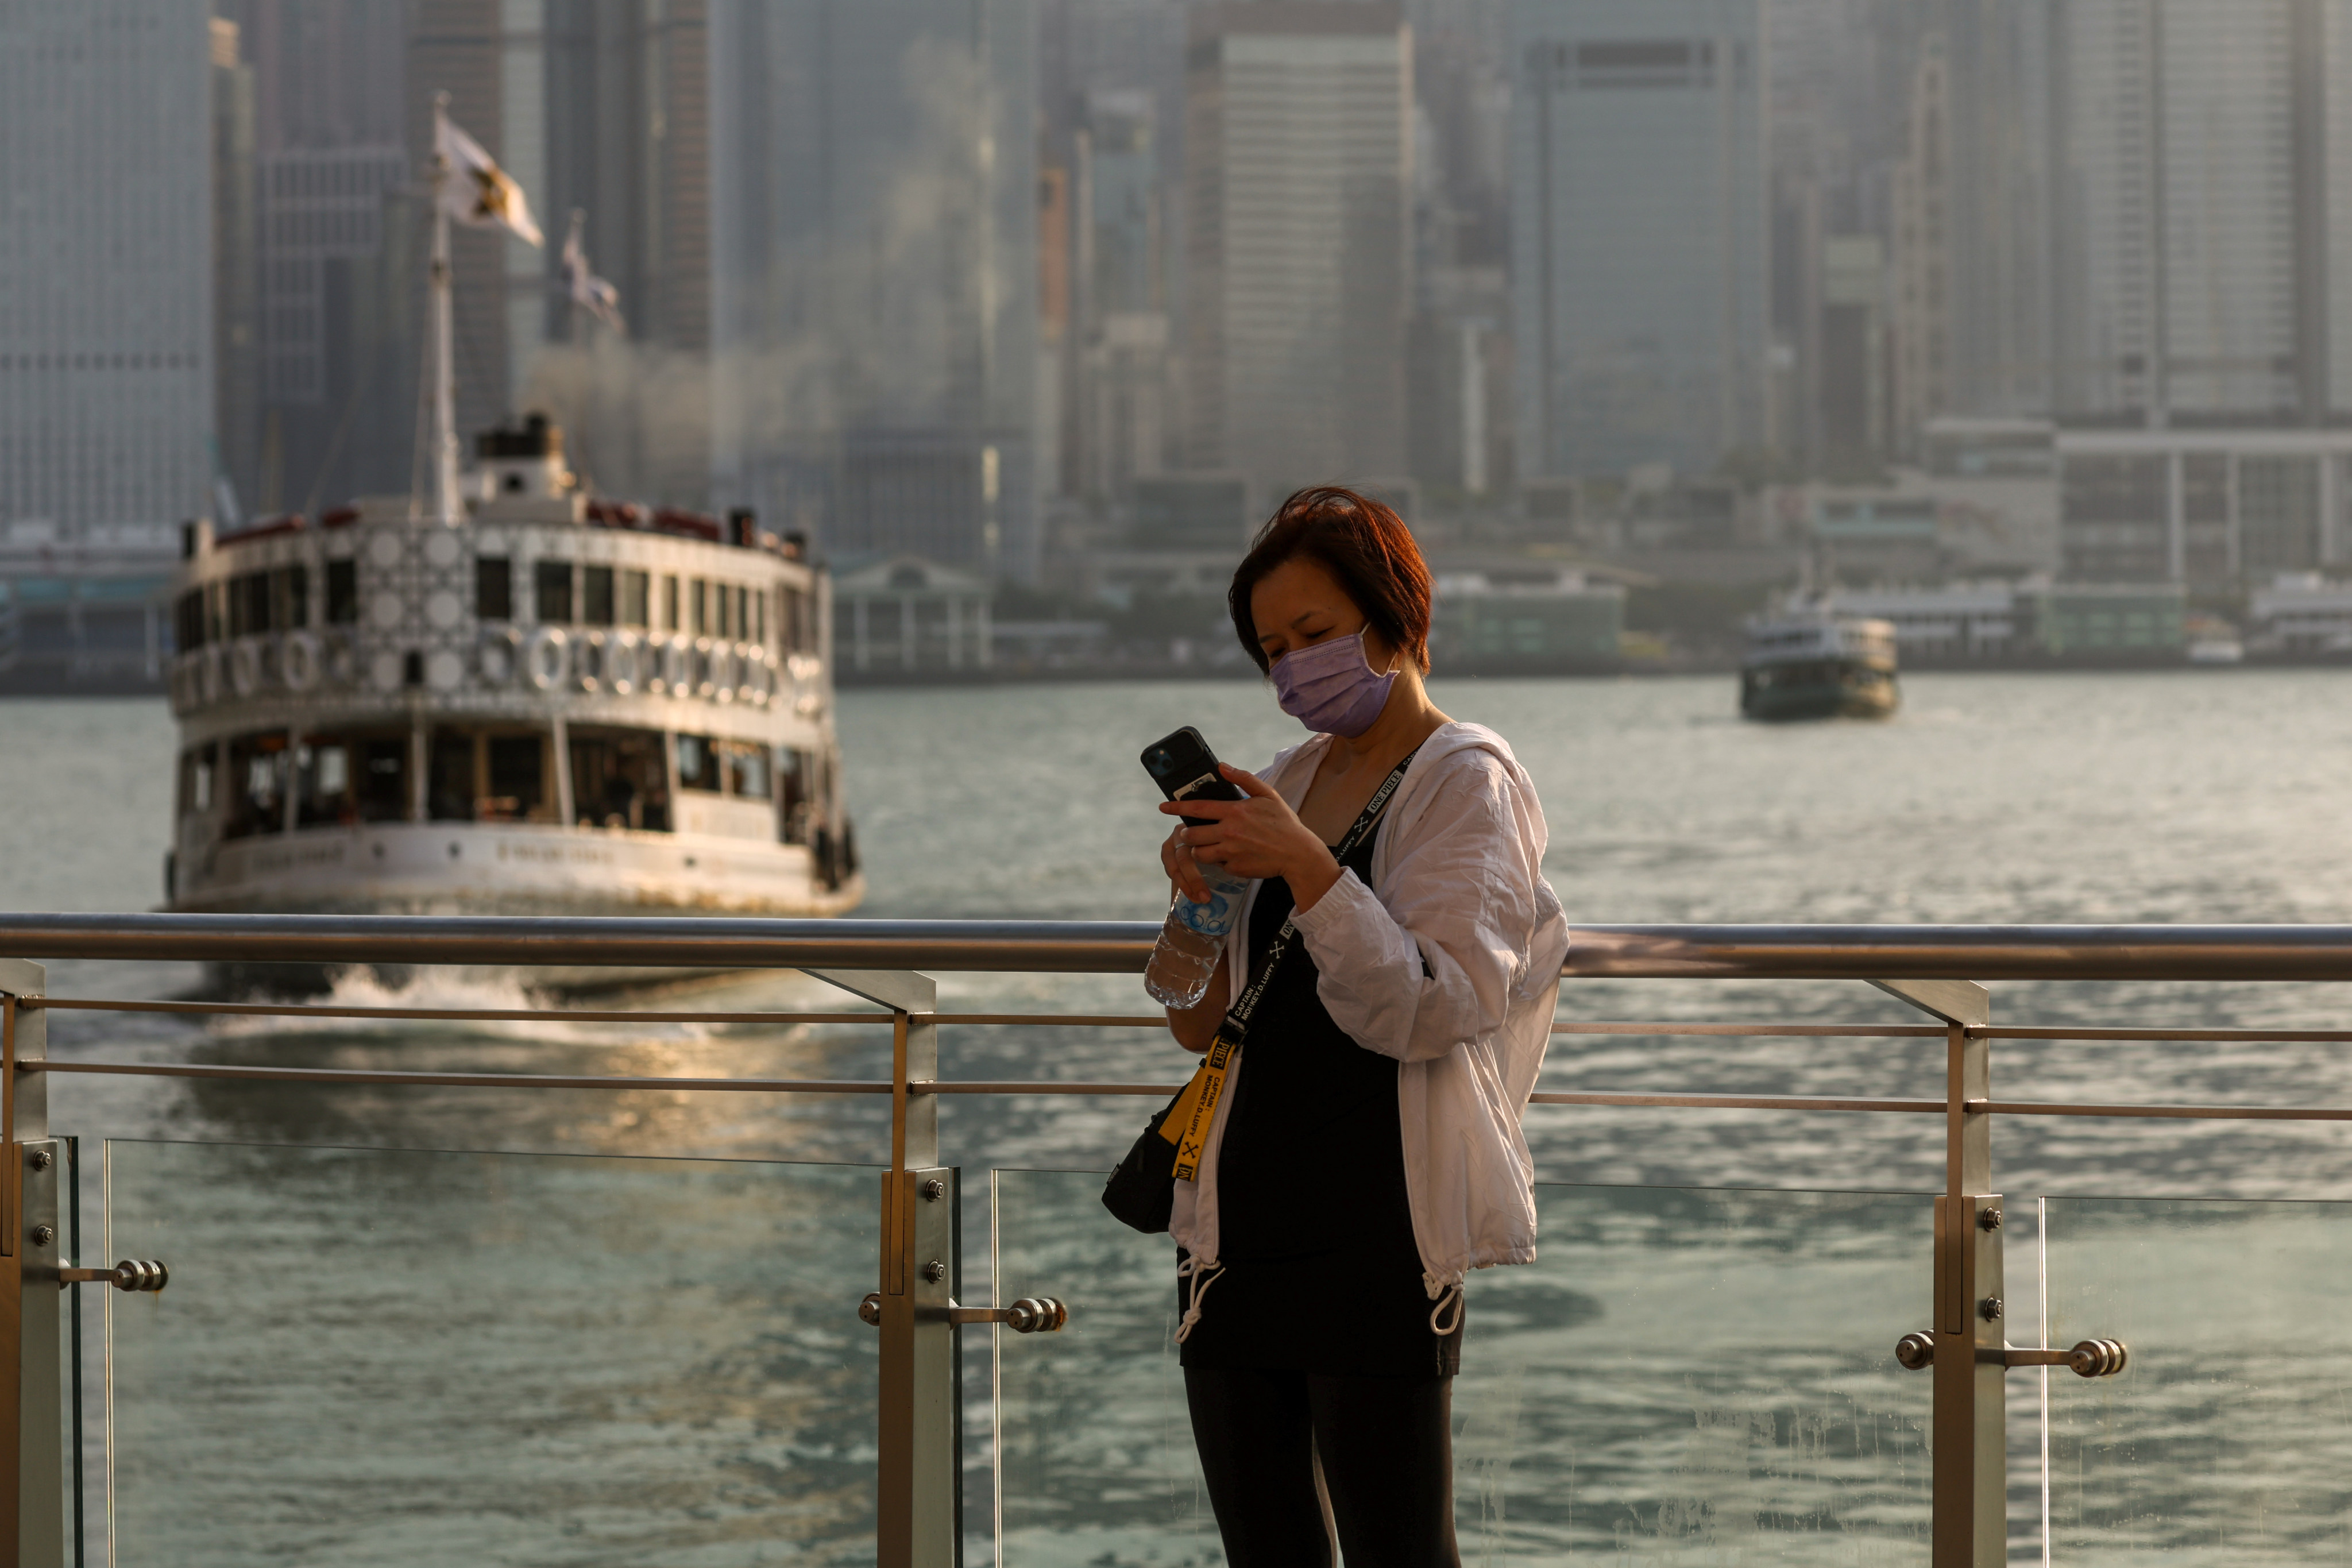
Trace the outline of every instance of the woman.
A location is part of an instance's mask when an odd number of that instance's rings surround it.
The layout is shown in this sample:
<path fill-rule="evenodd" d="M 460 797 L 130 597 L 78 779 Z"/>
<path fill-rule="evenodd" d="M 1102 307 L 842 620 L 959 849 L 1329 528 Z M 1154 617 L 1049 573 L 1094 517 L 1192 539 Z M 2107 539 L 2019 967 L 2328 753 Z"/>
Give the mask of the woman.
<path fill-rule="evenodd" d="M 1539 872 L 1548 833 L 1531 783 L 1498 734 L 1448 719 L 1424 692 L 1432 581 L 1410 534 L 1390 508 L 1342 488 L 1296 493 L 1258 535 L 1228 595 L 1235 630 L 1291 714 L 1318 732 L 1255 775 L 1225 767 L 1245 800 L 1167 804 L 1165 812 L 1213 819 L 1171 834 L 1161 858 L 1180 892 L 1205 899 L 1196 859 L 1256 880 L 1202 1003 L 1169 1019 L 1186 1048 L 1205 1051 L 1289 916 L 1297 933 L 1254 1008 L 1192 1180 L 1178 1182 L 1171 1231 L 1180 1244 L 1181 1352 L 1196 1441 L 1229 1561 L 1237 1568 L 1328 1563 L 1333 1532 L 1349 1567 L 1454 1565 L 1448 1380 L 1458 1367 L 1467 1270 L 1534 1259 L 1532 1169 L 1518 1120 L 1544 1055 L 1567 938 L 1561 908 Z M 1333 851 L 1401 764 L 1403 777 L 1343 864 Z"/>

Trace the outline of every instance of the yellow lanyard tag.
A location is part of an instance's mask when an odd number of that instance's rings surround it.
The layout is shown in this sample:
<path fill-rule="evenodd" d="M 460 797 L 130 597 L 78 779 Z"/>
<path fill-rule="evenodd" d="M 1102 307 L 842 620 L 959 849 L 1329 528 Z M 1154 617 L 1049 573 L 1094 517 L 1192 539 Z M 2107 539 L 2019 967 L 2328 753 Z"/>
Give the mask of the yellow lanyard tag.
<path fill-rule="evenodd" d="M 1177 1146 L 1172 1174 L 1180 1181 L 1197 1181 L 1198 1163 L 1237 1047 L 1227 1040 L 1221 1030 L 1190 1083 L 1160 1123 L 1160 1134 Z"/>

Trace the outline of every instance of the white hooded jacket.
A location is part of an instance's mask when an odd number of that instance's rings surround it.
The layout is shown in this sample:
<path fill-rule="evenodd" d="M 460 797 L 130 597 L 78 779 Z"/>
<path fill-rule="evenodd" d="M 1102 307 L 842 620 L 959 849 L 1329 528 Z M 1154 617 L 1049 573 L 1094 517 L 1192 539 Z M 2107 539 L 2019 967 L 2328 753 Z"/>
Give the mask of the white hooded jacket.
<path fill-rule="evenodd" d="M 1455 722 L 1440 727 L 1424 742 L 1386 809 L 1371 860 L 1370 889 L 1350 869 L 1295 923 L 1318 970 L 1318 994 L 1337 1024 L 1361 1047 L 1397 1059 L 1399 1108 L 1411 1216 L 1430 1299 L 1440 1300 L 1473 1268 L 1533 1261 L 1536 1237 L 1532 1163 L 1519 1121 L 1545 1056 L 1569 936 L 1562 907 L 1540 872 L 1549 833 L 1531 781 L 1499 735 L 1482 726 Z M 1191 1256 L 1187 1269 L 1202 1277 L 1218 1268 L 1218 1156 L 1233 1091 L 1229 1086 L 1213 1116 L 1196 1183 L 1177 1182 L 1171 1233 Z M 1260 776 L 1297 809 L 1330 741 L 1321 734 L 1279 754 Z M 1253 885 L 1226 943 L 1230 1005 L 1244 987 Z M 1247 1073 L 1254 1046 L 1244 1046 L 1233 1072 Z"/>

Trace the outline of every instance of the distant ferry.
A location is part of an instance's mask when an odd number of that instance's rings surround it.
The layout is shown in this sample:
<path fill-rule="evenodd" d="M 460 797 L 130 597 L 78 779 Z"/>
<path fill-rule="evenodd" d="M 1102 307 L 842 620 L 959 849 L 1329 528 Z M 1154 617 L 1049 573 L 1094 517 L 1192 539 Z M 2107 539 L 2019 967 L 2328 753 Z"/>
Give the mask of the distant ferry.
<path fill-rule="evenodd" d="M 1740 705 L 1744 718 L 1764 721 L 1793 721 L 1837 717 L 1878 718 L 1891 715 L 1899 704 L 1895 629 L 1893 622 L 1797 609 L 1785 614 L 1750 619 L 1742 670 Z"/>
<path fill-rule="evenodd" d="M 177 649 L 168 677 L 180 742 L 166 902 L 178 910 L 458 913 L 720 912 L 823 916 L 846 913 L 864 893 L 833 725 L 827 576 L 799 543 L 761 531 L 749 511 L 720 519 L 591 498 L 566 468 L 560 428 L 540 416 L 483 435 L 445 519 L 406 497 L 366 498 L 312 520 L 288 516 L 229 535 L 191 523 L 173 593 Z"/>

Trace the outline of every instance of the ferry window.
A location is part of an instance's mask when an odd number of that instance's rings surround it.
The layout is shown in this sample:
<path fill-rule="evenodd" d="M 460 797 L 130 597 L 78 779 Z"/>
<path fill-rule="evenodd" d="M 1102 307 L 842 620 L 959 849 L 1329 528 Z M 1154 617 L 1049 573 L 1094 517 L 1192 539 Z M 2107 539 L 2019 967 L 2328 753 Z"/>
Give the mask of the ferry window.
<path fill-rule="evenodd" d="M 229 581 L 229 635 L 232 638 L 268 632 L 271 628 L 269 573 L 263 572 L 241 574 Z"/>
<path fill-rule="evenodd" d="M 765 644 L 767 637 L 765 608 L 767 595 L 763 593 L 750 594 L 750 600 L 752 620 L 750 640 L 757 643 Z"/>
<path fill-rule="evenodd" d="M 810 614 L 811 601 L 805 594 L 795 588 L 787 587 L 781 590 L 780 627 L 785 647 L 791 651 L 805 651 L 812 646 L 813 620 Z"/>
<path fill-rule="evenodd" d="M 723 787 L 719 753 L 710 739 L 701 735 L 680 734 L 676 737 L 678 779 L 681 788 L 717 793 Z"/>
<path fill-rule="evenodd" d="M 573 728 L 569 734 L 575 818 L 579 825 L 661 832 L 671 831 L 667 783 L 659 731 Z"/>
<path fill-rule="evenodd" d="M 362 822 L 404 820 L 409 807 L 408 767 L 409 740 L 404 736 L 373 739 L 354 743 L 361 764 L 354 785 L 359 815 Z"/>
<path fill-rule="evenodd" d="M 770 760 L 765 745 L 731 742 L 726 743 L 725 752 L 729 793 L 745 798 L 768 799 L 771 794 Z"/>
<path fill-rule="evenodd" d="M 353 765 L 355 743 L 344 738 L 321 736 L 309 738 L 296 752 L 297 822 L 299 826 L 343 826 L 361 820 L 357 774 Z M 395 742 L 404 754 L 405 740 Z"/>
<path fill-rule="evenodd" d="M 326 581 L 326 622 L 331 625 L 354 625 L 358 619 L 358 599 L 355 561 L 345 559 L 331 561 L 327 563 Z"/>
<path fill-rule="evenodd" d="M 288 738 L 284 731 L 272 731 L 234 738 L 227 746 L 227 817 L 222 835 L 230 839 L 277 833 L 283 829 Z"/>
<path fill-rule="evenodd" d="M 182 753 L 178 795 L 180 815 L 209 815 L 213 807 L 213 783 L 217 747 L 208 744 Z"/>
<path fill-rule="evenodd" d="M 809 840 L 812 813 L 813 757 L 806 752 L 786 748 L 779 752 L 780 763 L 777 778 L 777 793 L 781 842 L 791 844 L 806 844 Z"/>
<path fill-rule="evenodd" d="M 512 616 L 511 562 L 506 557 L 478 557 L 476 562 L 476 617 L 484 620 L 510 620 Z"/>
<path fill-rule="evenodd" d="M 698 635 L 704 635 L 709 631 L 709 583 L 705 580 L 696 579 L 691 582 L 690 595 L 692 619 L 691 630 Z"/>
<path fill-rule="evenodd" d="M 274 575 L 275 599 L 274 624 L 287 628 L 300 628 L 309 626 L 308 579 L 307 566 L 296 564 L 282 569 Z"/>
<path fill-rule="evenodd" d="M 621 578 L 621 603 L 619 618 L 622 625 L 645 628 L 650 625 L 649 615 L 650 576 L 646 572 L 628 571 L 623 573 Z"/>
<path fill-rule="evenodd" d="M 608 566 L 587 566 L 583 569 L 582 621 L 587 625 L 610 626 L 615 622 L 614 570 Z"/>
<path fill-rule="evenodd" d="M 665 575 L 663 579 L 663 629 L 674 632 L 680 629 L 679 579 L 674 575 Z"/>
<path fill-rule="evenodd" d="M 485 820 L 550 820 L 545 784 L 545 748 L 542 736 L 535 734 L 488 736 L 487 742 L 487 797 L 480 804 L 479 816 Z"/>
<path fill-rule="evenodd" d="M 205 640 L 205 621 L 202 590 L 192 590 L 179 596 L 174 608 L 174 647 L 183 653 L 200 647 Z"/>
<path fill-rule="evenodd" d="M 573 603 L 572 566 L 569 562 L 541 561 L 535 563 L 534 574 L 536 618 L 542 625 L 561 625 L 572 622 Z"/>
<path fill-rule="evenodd" d="M 430 819 L 443 821 L 471 821 L 476 816 L 477 776 L 476 755 L 478 735 L 470 730 L 436 728 L 430 740 L 427 776 L 427 813 Z"/>
<path fill-rule="evenodd" d="M 747 586 L 739 585 L 733 590 L 734 601 L 734 636 L 740 640 L 749 640 L 751 637 L 751 610 L 750 606 L 752 596 Z"/>
<path fill-rule="evenodd" d="M 734 605 L 733 590 L 727 584 L 719 583 L 715 586 L 715 635 L 721 638 L 731 638 L 735 634 L 735 622 L 731 612 Z"/>

